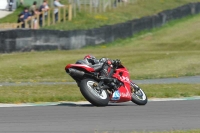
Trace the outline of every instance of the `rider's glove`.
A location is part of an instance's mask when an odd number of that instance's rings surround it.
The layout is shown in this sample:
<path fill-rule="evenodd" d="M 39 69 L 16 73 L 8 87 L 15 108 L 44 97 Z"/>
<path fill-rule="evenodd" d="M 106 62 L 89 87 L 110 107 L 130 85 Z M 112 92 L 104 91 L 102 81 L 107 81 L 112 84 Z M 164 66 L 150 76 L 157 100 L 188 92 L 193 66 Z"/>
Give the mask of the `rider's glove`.
<path fill-rule="evenodd" d="M 121 61 L 118 59 L 112 61 L 113 66 L 117 66 L 121 65 Z"/>
<path fill-rule="evenodd" d="M 118 59 L 116 59 L 117 65 L 121 65 L 121 61 Z"/>

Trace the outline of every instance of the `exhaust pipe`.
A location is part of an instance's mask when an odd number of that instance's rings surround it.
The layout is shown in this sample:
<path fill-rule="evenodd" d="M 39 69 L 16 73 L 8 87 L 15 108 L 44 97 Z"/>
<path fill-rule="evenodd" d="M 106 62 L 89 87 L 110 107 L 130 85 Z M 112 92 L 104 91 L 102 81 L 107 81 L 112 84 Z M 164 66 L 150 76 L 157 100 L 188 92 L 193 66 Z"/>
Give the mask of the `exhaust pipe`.
<path fill-rule="evenodd" d="M 70 76 L 75 77 L 79 77 L 80 78 L 84 76 L 85 72 L 74 69 L 72 68 L 68 68 L 70 69 L 66 69 L 66 71 Z"/>
<path fill-rule="evenodd" d="M 69 69 L 66 69 L 66 71 L 69 75 L 75 79 L 78 78 L 89 77 L 95 79 L 96 81 L 100 81 L 100 79 L 93 75 L 88 73 L 86 73 L 82 71 L 75 69 L 71 68 L 67 68 Z"/>

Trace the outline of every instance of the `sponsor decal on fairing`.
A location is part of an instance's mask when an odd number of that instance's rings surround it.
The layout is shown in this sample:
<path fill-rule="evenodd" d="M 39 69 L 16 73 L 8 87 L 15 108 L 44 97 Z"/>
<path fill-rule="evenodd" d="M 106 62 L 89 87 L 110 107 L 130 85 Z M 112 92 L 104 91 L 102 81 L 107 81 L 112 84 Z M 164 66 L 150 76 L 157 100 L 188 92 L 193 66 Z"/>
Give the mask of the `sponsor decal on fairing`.
<path fill-rule="evenodd" d="M 124 97 L 131 97 L 130 93 L 128 91 L 127 87 L 125 85 L 126 91 L 126 93 L 121 93 L 121 96 Z"/>
<path fill-rule="evenodd" d="M 121 75 L 120 80 L 124 82 L 130 83 L 130 81 L 128 77 L 122 76 Z"/>
<path fill-rule="evenodd" d="M 110 99 L 113 100 L 119 100 L 120 98 L 120 94 L 119 90 L 116 90 L 113 94 L 112 98 Z"/>

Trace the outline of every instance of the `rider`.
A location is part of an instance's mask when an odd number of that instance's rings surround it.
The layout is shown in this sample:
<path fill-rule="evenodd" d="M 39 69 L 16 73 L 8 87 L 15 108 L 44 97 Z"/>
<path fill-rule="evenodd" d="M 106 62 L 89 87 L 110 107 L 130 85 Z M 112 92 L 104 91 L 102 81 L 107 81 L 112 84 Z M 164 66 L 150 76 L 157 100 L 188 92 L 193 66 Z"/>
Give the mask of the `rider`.
<path fill-rule="evenodd" d="M 113 68 L 112 64 L 112 60 L 111 60 L 107 58 L 103 58 L 99 59 L 99 60 L 94 57 L 95 56 L 90 55 L 86 55 L 84 58 L 85 61 L 88 62 L 88 65 L 94 68 L 97 68 L 97 65 L 99 69 L 96 69 L 98 70 L 96 71 L 101 70 L 100 73 L 101 71 L 101 76 L 105 76 L 110 77 L 111 75 L 110 73 L 112 68 Z"/>
<path fill-rule="evenodd" d="M 100 63 L 99 60 L 94 57 L 95 56 L 90 55 L 86 55 L 84 58 L 84 60 L 92 65 L 99 64 Z"/>
<path fill-rule="evenodd" d="M 94 68 L 95 70 L 100 72 L 100 75 L 101 77 L 113 79 L 110 83 L 110 84 L 114 90 L 117 90 L 117 88 L 116 84 L 117 80 L 113 78 L 112 77 L 112 76 L 114 72 L 114 68 L 113 67 L 117 66 L 115 65 L 120 63 L 120 60 L 112 60 L 107 58 L 103 58 L 99 59 L 99 60 L 94 57 L 95 56 L 90 55 L 86 55 L 84 58 L 84 61 L 88 63 L 88 65 Z"/>
<path fill-rule="evenodd" d="M 85 64 L 93 68 L 95 68 L 93 69 L 97 72 L 100 72 L 100 76 L 107 77 L 112 77 L 112 75 L 114 71 L 114 67 L 115 67 L 121 63 L 120 60 L 116 59 L 118 60 L 112 60 L 107 58 L 103 58 L 99 59 L 99 60 L 94 57 L 95 56 L 90 55 L 86 55 L 83 60 L 79 60 L 75 63 L 78 64 Z"/>

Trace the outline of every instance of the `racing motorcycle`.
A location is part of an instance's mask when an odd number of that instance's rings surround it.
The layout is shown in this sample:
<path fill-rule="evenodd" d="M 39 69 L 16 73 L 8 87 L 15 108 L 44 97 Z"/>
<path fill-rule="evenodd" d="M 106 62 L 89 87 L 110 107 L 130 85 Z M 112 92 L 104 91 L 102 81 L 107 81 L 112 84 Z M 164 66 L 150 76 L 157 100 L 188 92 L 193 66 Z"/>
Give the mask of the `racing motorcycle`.
<path fill-rule="evenodd" d="M 137 85 L 130 80 L 130 78 L 128 70 L 122 65 L 120 60 L 116 59 L 118 60 L 114 60 L 110 61 L 110 60 L 105 61 L 103 65 L 100 65 L 92 66 L 87 63 L 83 61 L 78 61 L 74 64 L 68 64 L 65 68 L 66 73 L 68 73 L 77 83 L 78 87 L 79 87 L 82 94 L 85 98 L 87 100 L 93 105 L 96 106 L 107 106 L 109 102 L 117 103 L 124 102 L 132 101 L 134 103 L 138 105 L 144 105 L 146 104 L 148 100 L 146 95 L 142 89 Z M 102 69 L 104 65 L 110 66 L 109 75 L 107 76 L 102 76 Z"/>

